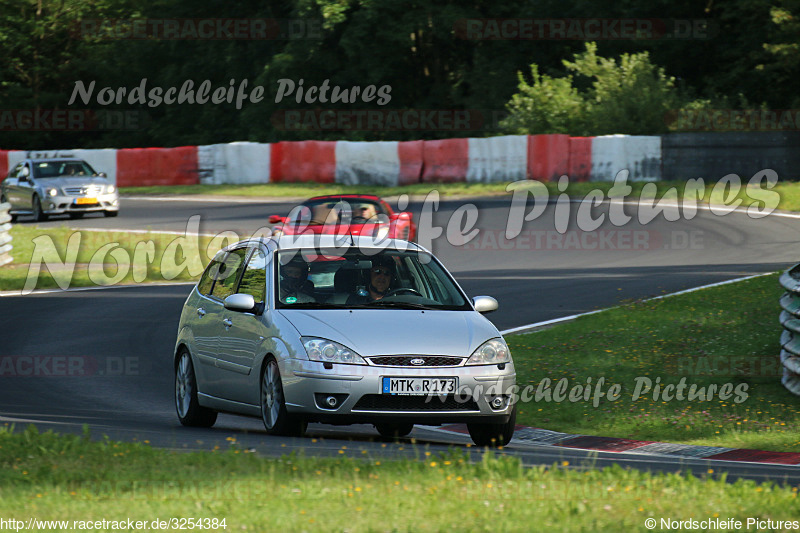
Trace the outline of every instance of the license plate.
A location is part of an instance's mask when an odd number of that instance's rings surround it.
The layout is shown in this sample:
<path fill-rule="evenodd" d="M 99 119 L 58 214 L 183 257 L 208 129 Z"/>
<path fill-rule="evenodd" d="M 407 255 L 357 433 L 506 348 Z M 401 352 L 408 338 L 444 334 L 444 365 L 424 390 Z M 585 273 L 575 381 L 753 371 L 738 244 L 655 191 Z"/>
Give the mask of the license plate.
<path fill-rule="evenodd" d="M 426 395 L 435 394 L 439 395 L 450 394 L 455 394 L 457 387 L 457 378 L 426 378 L 414 377 L 410 378 L 390 377 L 382 377 L 382 393 L 393 395 Z"/>
<path fill-rule="evenodd" d="M 78 198 L 75 200 L 75 204 L 78 205 L 96 204 L 98 203 L 96 198 L 91 198 L 87 197 L 85 198 Z"/>

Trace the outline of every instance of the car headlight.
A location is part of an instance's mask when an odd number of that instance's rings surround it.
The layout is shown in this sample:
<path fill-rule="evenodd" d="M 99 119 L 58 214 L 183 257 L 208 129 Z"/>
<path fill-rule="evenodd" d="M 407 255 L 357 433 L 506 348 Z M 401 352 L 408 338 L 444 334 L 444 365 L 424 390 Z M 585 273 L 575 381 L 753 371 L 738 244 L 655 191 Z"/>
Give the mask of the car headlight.
<path fill-rule="evenodd" d="M 334 363 L 356 364 L 365 365 L 366 363 L 362 357 L 353 351 L 338 343 L 326 339 L 310 337 L 302 337 L 301 340 L 306 351 L 310 359 L 314 361 Z"/>
<path fill-rule="evenodd" d="M 116 187 L 113 185 L 108 185 L 106 188 L 106 190 L 107 194 L 111 194 L 115 192 L 116 191 Z"/>
<path fill-rule="evenodd" d="M 510 351 L 506 343 L 501 339 L 493 339 L 486 342 L 475 351 L 468 360 L 466 364 L 471 365 L 499 364 L 511 362 L 511 356 Z"/>
<path fill-rule="evenodd" d="M 55 188 L 51 188 L 47 189 L 47 194 L 52 197 L 56 196 L 58 194 L 58 190 Z"/>

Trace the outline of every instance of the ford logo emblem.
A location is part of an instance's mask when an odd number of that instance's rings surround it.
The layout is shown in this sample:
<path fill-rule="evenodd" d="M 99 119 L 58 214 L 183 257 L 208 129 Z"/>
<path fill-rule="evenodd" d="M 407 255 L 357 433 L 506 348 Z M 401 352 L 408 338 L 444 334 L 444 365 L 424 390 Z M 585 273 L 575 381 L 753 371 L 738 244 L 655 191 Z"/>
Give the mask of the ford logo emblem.
<path fill-rule="evenodd" d="M 411 359 L 410 362 L 411 364 L 417 366 L 422 365 L 426 362 L 425 361 L 424 359 L 416 358 L 415 359 Z"/>

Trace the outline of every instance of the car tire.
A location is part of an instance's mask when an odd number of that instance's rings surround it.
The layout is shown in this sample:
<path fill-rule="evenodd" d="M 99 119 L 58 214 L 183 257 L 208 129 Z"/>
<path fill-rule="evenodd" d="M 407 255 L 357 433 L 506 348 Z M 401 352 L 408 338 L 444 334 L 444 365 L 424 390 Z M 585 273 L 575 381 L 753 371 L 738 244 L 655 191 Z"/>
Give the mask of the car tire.
<path fill-rule="evenodd" d="M 217 420 L 217 412 L 199 405 L 197 394 L 197 384 L 190 353 L 184 349 L 179 356 L 175 371 L 176 376 L 175 383 L 175 397 L 177 414 L 182 425 L 190 427 L 212 427 Z"/>
<path fill-rule="evenodd" d="M 118 215 L 118 211 L 104 211 L 104 216 L 107 217 L 117 217 Z"/>
<path fill-rule="evenodd" d="M 376 424 L 375 427 L 378 432 L 383 438 L 390 439 L 394 439 L 404 437 L 411 433 L 415 424 L 411 423 L 396 423 L 392 424 L 386 423 L 388 424 Z"/>
<path fill-rule="evenodd" d="M 32 205 L 31 209 L 33 213 L 34 221 L 39 222 L 48 220 L 48 215 L 43 212 L 40 199 L 39 199 L 38 195 L 34 195 L 32 199 Z"/>
<path fill-rule="evenodd" d="M 509 419 L 506 423 L 494 424 L 483 424 L 477 423 L 467 424 L 468 431 L 474 443 L 478 446 L 485 446 L 494 447 L 505 446 L 512 438 L 515 430 L 517 409 L 515 404 Z"/>
<path fill-rule="evenodd" d="M 83 218 L 84 214 L 85 213 L 69 213 L 69 218 L 74 220 Z"/>
<path fill-rule="evenodd" d="M 277 362 L 274 358 L 270 357 L 263 369 L 260 382 L 260 400 L 262 420 L 268 434 L 284 436 L 304 436 L 307 426 L 307 421 L 289 414 L 286 407 L 281 378 Z"/>

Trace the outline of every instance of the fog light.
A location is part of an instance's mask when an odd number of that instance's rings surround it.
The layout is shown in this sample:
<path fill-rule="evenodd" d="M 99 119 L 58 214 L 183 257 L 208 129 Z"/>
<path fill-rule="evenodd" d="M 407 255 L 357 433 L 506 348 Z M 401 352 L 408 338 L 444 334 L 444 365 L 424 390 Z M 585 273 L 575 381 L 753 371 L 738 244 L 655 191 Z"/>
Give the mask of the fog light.
<path fill-rule="evenodd" d="M 55 204 L 51 202 L 50 204 L 49 202 L 49 207 L 50 209 L 54 209 L 55 208 Z"/>
<path fill-rule="evenodd" d="M 503 398 L 501 397 L 496 397 L 492 400 L 491 400 L 490 404 L 493 409 L 500 409 L 503 405 Z"/>
<path fill-rule="evenodd" d="M 335 396 L 327 396 L 326 401 L 327 405 L 332 408 L 336 407 L 336 406 L 338 402 Z"/>

